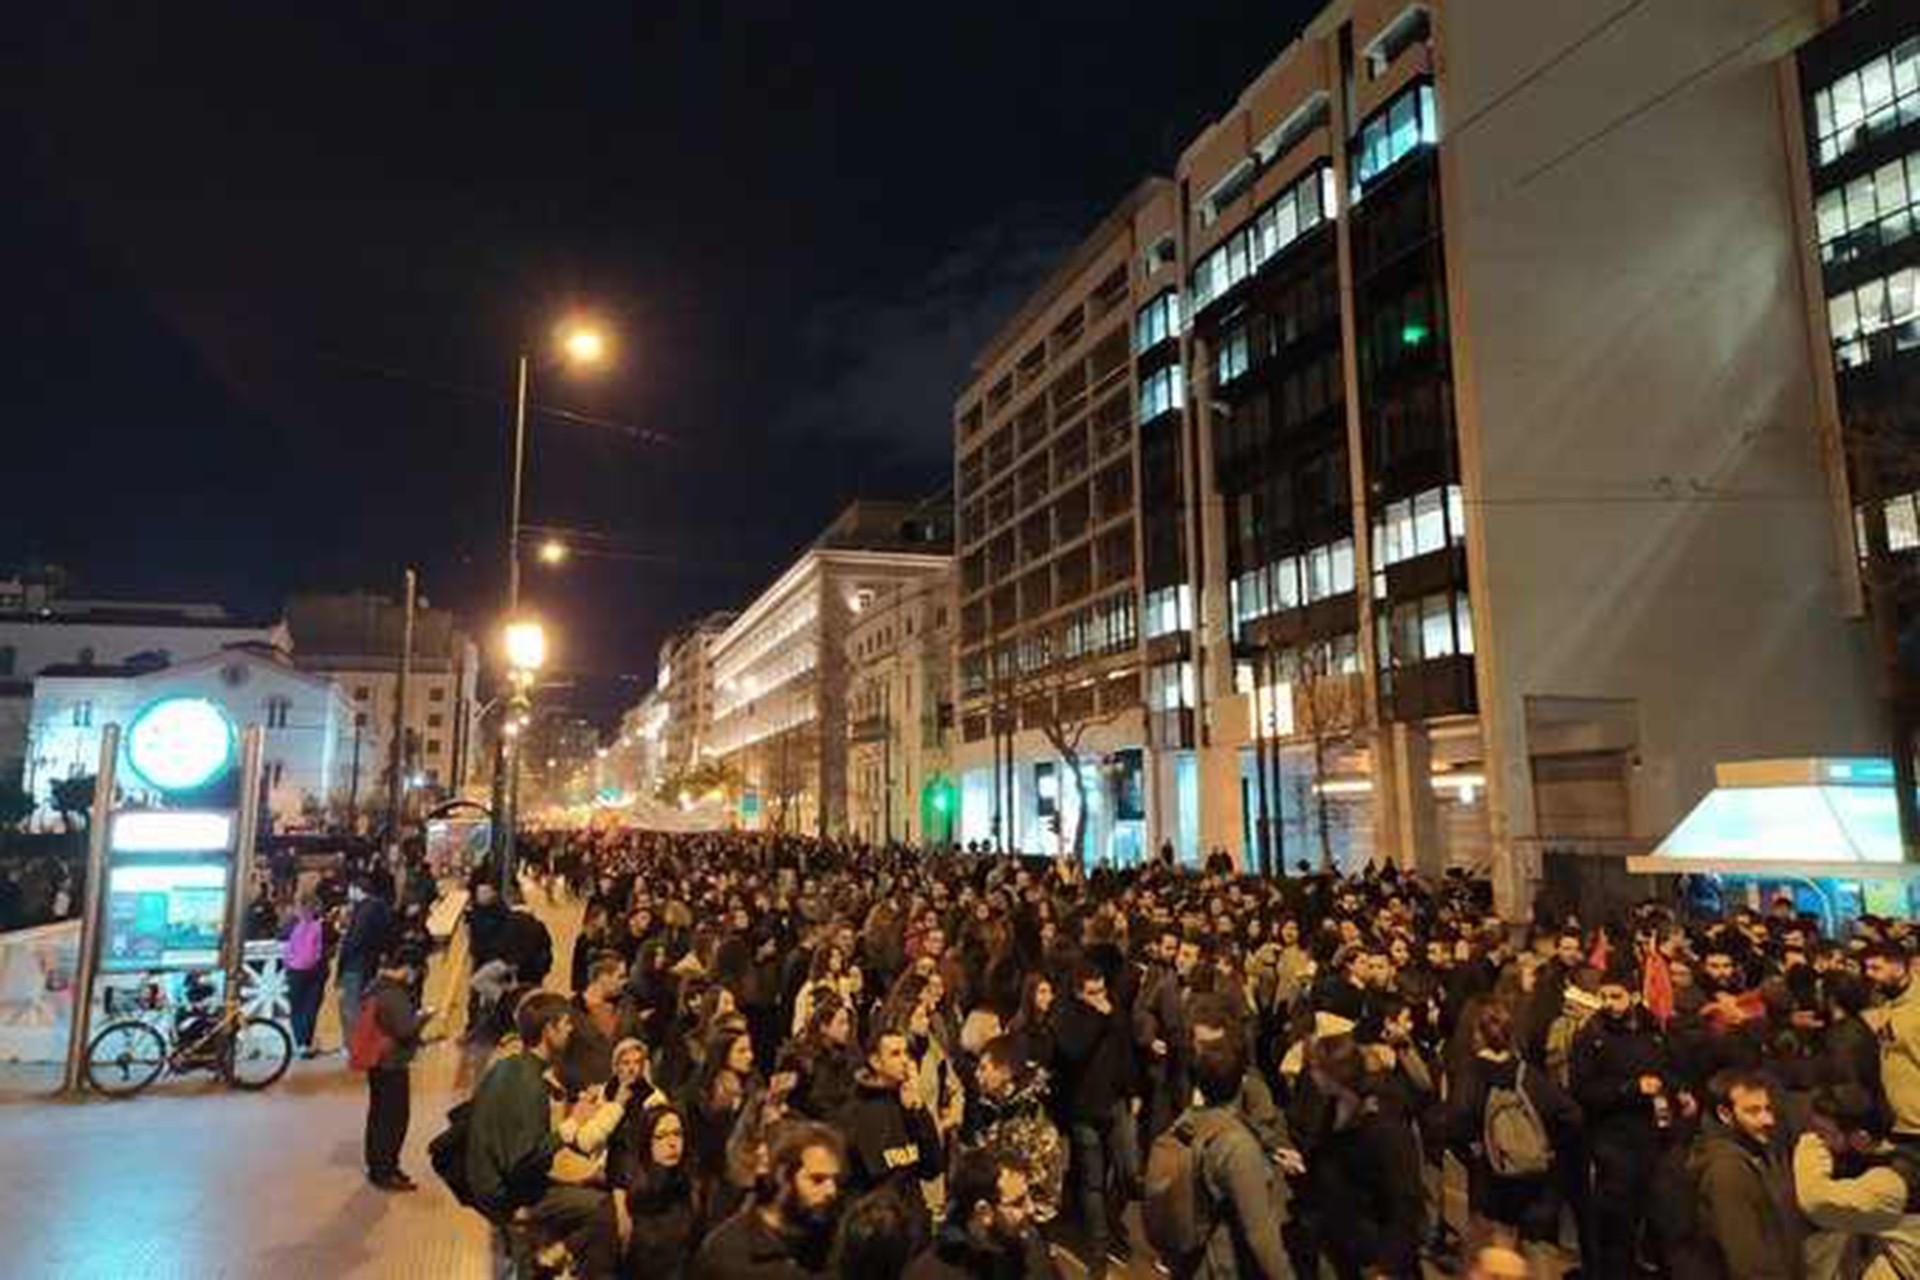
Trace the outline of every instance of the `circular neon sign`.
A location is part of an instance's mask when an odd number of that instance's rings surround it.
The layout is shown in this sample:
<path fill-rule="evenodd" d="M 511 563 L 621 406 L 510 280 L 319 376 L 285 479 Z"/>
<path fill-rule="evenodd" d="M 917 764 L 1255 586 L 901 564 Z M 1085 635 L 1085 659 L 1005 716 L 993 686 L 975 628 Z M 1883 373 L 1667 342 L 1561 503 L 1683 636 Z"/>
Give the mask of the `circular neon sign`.
<path fill-rule="evenodd" d="M 132 769 L 145 783 L 163 792 L 187 791 L 204 787 L 224 774 L 233 764 L 235 729 L 226 712 L 216 703 L 200 697 L 174 696 L 151 702 L 136 715 L 127 734 L 127 756 Z"/>

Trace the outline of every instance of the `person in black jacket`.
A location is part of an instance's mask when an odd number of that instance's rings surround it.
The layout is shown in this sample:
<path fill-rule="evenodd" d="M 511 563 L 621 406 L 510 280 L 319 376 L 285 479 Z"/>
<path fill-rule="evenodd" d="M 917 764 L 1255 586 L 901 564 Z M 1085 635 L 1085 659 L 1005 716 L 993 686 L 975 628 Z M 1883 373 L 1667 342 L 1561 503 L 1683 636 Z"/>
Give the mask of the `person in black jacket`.
<path fill-rule="evenodd" d="M 1110 1259 L 1124 1266 L 1128 1256 L 1123 1234 L 1110 1230 L 1137 1179 L 1137 1153 L 1131 1111 L 1133 1075 L 1131 1018 L 1109 998 L 1107 976 L 1091 963 L 1083 963 L 1074 973 L 1072 998 L 1063 1002 L 1054 1020 L 1056 1094 L 1071 1146 L 1073 1184 L 1077 1192 L 1082 1228 L 1088 1242 L 1090 1268 L 1097 1272 Z"/>
<path fill-rule="evenodd" d="M 846 1165 L 846 1153 L 840 1137 L 831 1127 L 811 1122 L 793 1122 L 778 1132 L 769 1151 L 767 1172 L 754 1199 L 722 1223 L 707 1238 L 696 1256 L 693 1273 L 697 1280 L 799 1280 L 828 1274 L 828 1259 Z"/>
<path fill-rule="evenodd" d="M 1882 1096 L 1880 1041 L 1861 1015 L 1872 1004 L 1872 988 L 1862 977 L 1836 970 L 1825 977 L 1823 991 L 1831 1016 L 1824 1034 L 1824 1077 L 1829 1085 L 1856 1084 L 1877 1098 Z"/>
<path fill-rule="evenodd" d="M 1018 1154 L 1002 1147 L 965 1152 L 956 1162 L 950 1182 L 946 1217 L 931 1246 L 921 1253 L 905 1271 L 905 1280 L 1053 1280 L 1057 1273 L 1048 1250 L 1033 1222 L 1033 1204 L 1026 1167 Z"/>
<path fill-rule="evenodd" d="M 378 971 L 392 944 L 393 916 L 390 905 L 374 889 L 372 881 L 363 874 L 356 877 L 349 883 L 345 923 L 337 955 L 336 982 L 343 1039 L 350 1035 L 358 1016 L 364 987 Z"/>
<path fill-rule="evenodd" d="M 1469 1169 L 1469 1202 L 1474 1215 L 1535 1240 L 1551 1240 L 1557 1233 L 1560 1202 L 1551 1177 L 1553 1164 L 1525 1174 L 1500 1170 L 1495 1152 L 1486 1149 L 1487 1115 L 1490 1094 L 1495 1090 L 1518 1090 L 1540 1123 L 1544 1137 L 1556 1154 L 1570 1150 L 1580 1123 L 1580 1110 L 1544 1069 L 1529 1066 L 1521 1055 L 1512 1015 L 1504 1004 L 1494 1003 L 1481 1008 L 1476 1029 L 1477 1050 L 1454 1081 L 1448 1101 L 1446 1127 L 1450 1144 Z"/>
<path fill-rule="evenodd" d="M 905 1029 L 898 1025 L 881 1025 L 870 1038 L 866 1070 L 856 1078 L 854 1096 L 841 1111 L 836 1122 L 848 1145 L 848 1185 L 853 1194 L 862 1194 L 888 1185 L 906 1205 L 925 1208 L 920 1181 L 937 1177 L 943 1171 L 943 1148 L 935 1121 L 923 1105 L 914 1078 Z"/>
<path fill-rule="evenodd" d="M 1646 1190 L 1660 1158 L 1663 1127 L 1672 1125 L 1675 1115 L 1667 1048 L 1651 1017 L 1637 1003 L 1624 973 L 1615 971 L 1602 980 L 1599 992 L 1603 1007 L 1575 1035 L 1569 1063 L 1569 1088 L 1584 1114 L 1586 1144 L 1592 1160 L 1591 1221 L 1582 1242 L 1591 1245 L 1593 1273 L 1601 1276 L 1632 1275 L 1647 1206 Z"/>

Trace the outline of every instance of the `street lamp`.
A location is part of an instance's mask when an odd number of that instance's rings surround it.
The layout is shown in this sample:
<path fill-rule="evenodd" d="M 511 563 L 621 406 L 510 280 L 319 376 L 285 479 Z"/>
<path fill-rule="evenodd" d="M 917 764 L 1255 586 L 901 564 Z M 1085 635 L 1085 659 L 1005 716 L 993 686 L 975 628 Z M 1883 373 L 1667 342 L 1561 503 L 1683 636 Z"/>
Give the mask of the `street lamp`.
<path fill-rule="evenodd" d="M 512 449 L 510 507 L 507 546 L 507 584 L 506 615 L 510 620 L 518 616 L 520 604 L 520 560 L 527 411 L 530 379 L 530 356 L 524 349 L 517 356 Z M 502 896 L 509 894 L 515 881 L 513 866 L 514 840 L 510 779 L 515 771 L 511 758 L 515 734 L 502 733 L 497 746 L 492 800 L 495 819 L 494 844 Z M 603 329 L 585 319 L 574 318 L 563 324 L 554 335 L 561 362 L 576 368 L 604 363 L 610 345 Z M 517 623 L 509 627 L 509 659 L 516 677 L 524 676 L 522 684 L 531 684 L 531 672 L 544 658 L 544 636 L 540 640 L 539 658 L 530 664 L 513 664 L 513 629 Z M 540 557 L 544 563 L 557 564 L 566 559 L 567 547 L 551 538 L 541 546 Z M 515 696 L 524 710 L 524 692 L 517 688 Z"/>
<path fill-rule="evenodd" d="M 547 652 L 546 636 L 543 626 L 535 620 L 520 620 L 510 623 L 505 630 L 505 650 L 510 670 L 517 677 L 529 677 L 544 665 Z"/>

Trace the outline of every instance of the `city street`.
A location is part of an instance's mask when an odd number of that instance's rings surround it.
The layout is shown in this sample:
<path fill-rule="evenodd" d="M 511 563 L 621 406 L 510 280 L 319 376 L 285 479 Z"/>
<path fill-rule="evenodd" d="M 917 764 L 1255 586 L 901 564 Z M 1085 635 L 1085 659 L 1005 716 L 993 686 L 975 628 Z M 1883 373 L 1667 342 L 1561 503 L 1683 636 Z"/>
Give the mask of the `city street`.
<path fill-rule="evenodd" d="M 286 1078 L 262 1095 L 231 1091 L 202 1077 L 160 1083 L 149 1093 L 125 1102 L 53 1100 L 57 1070 L 0 1067 L 0 1235 L 6 1242 L 4 1275 L 69 1280 L 251 1280 L 255 1277 L 442 1277 L 459 1280 L 490 1276 L 490 1235 L 480 1217 L 458 1205 L 431 1172 L 425 1149 L 460 1096 L 457 1047 L 442 1043 L 424 1050 L 414 1068 L 412 1122 L 403 1165 L 421 1185 L 413 1194 L 389 1194 L 367 1185 L 360 1159 L 366 1087 L 338 1055 L 296 1064 Z M 462 932 L 428 977 L 428 999 L 445 1007 L 466 964 Z M 548 908 L 536 893 L 536 908 L 552 929 L 556 955 L 569 955 L 579 910 Z M 338 1043 L 330 1018 L 322 1022 L 322 1043 Z"/>

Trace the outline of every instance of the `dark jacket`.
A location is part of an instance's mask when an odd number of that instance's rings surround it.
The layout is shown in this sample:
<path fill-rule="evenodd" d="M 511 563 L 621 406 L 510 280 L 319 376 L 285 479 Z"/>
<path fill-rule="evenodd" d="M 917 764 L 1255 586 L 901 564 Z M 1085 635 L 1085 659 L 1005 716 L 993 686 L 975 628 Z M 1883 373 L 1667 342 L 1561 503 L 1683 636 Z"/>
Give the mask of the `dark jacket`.
<path fill-rule="evenodd" d="M 485 905 L 474 903 L 467 908 L 467 919 L 471 960 L 475 969 L 505 955 L 506 924 L 511 910 L 497 900 Z"/>
<path fill-rule="evenodd" d="M 1075 996 L 1059 1003 L 1054 1020 L 1054 1077 L 1057 1083 L 1054 1095 L 1068 1120 L 1103 1122 L 1111 1118 L 1116 1105 L 1132 1094 L 1131 1022 L 1124 1006 L 1112 1000 L 1113 1013 L 1102 1015 Z"/>
<path fill-rule="evenodd" d="M 576 1095 L 591 1087 L 601 1084 L 611 1077 L 613 1048 L 623 1040 L 642 1037 L 641 1019 L 628 998 L 621 998 L 614 1006 L 613 1026 L 610 1033 L 604 1032 L 589 1012 L 583 995 L 574 997 L 573 1033 L 558 1065 L 562 1082 L 570 1094 Z"/>
<path fill-rule="evenodd" d="M 1635 1010 L 1618 1023 L 1602 1012 L 1591 1017 L 1575 1035 L 1569 1061 L 1569 1084 L 1573 1096 L 1583 1111 L 1588 1132 L 1598 1139 L 1624 1128 L 1636 1132 L 1650 1131 L 1655 1123 L 1651 1104 L 1638 1087 L 1641 1076 L 1667 1077 L 1669 1067 L 1665 1043 L 1643 1011 Z"/>
<path fill-rule="evenodd" d="M 368 895 L 353 906 L 338 951 L 338 963 L 341 970 L 372 974 L 377 970 L 392 942 L 393 928 L 393 913 L 387 902 L 378 896 Z"/>
<path fill-rule="evenodd" d="M 923 1205 L 920 1181 L 939 1176 L 944 1169 L 941 1141 L 931 1114 L 924 1108 L 906 1109 L 900 1098 L 899 1089 L 864 1072 L 857 1082 L 854 1098 L 840 1112 L 836 1123 L 847 1142 L 849 1160 L 848 1183 L 854 1194 L 861 1194 L 889 1184 L 908 1205 Z"/>
<path fill-rule="evenodd" d="M 1044 1240 L 1035 1232 L 1029 1232 L 1016 1248 L 984 1248 L 962 1229 L 949 1224 L 941 1228 L 931 1246 L 916 1257 L 904 1273 L 904 1280 L 1053 1280 L 1058 1274 Z"/>
<path fill-rule="evenodd" d="M 1691 1161 L 1700 1195 L 1699 1233 L 1712 1247 L 1727 1280 L 1797 1280 L 1803 1273 L 1801 1262 L 1802 1236 L 1797 1210 L 1793 1205 L 1790 1173 L 1782 1162 L 1725 1126 L 1713 1124 L 1697 1143 Z"/>
<path fill-rule="evenodd" d="M 1281 1280 L 1292 1276 L 1280 1229 L 1286 1218 L 1285 1197 L 1273 1166 L 1261 1142 L 1236 1105 L 1231 1107 L 1197 1108 L 1175 1123 L 1195 1125 L 1200 1181 L 1216 1205 L 1213 1226 L 1201 1255 L 1173 1268 L 1185 1280 Z"/>
<path fill-rule="evenodd" d="M 476 1199 L 489 1216 L 499 1216 L 537 1200 L 545 1191 L 548 1167 L 562 1143 L 552 1124 L 551 1097 L 545 1077 L 547 1062 L 536 1054 L 524 1052 L 492 1064 L 475 1091 L 469 1124 L 468 1179 Z"/>
<path fill-rule="evenodd" d="M 551 936 L 544 923 L 529 911 L 510 911 L 502 931 L 502 957 L 514 966 L 520 983 L 536 987 L 542 985 L 553 966 L 554 961 Z"/>
<path fill-rule="evenodd" d="M 376 1069 L 404 1069 L 409 1066 L 420 1042 L 423 1022 L 410 989 L 405 984 L 386 977 L 377 977 L 363 995 L 363 1000 L 373 1000 L 373 1012 L 378 1025 L 391 1041 Z"/>
<path fill-rule="evenodd" d="M 632 1227 L 625 1274 L 644 1277 L 648 1280 L 680 1280 L 690 1273 L 696 1248 L 699 1243 L 700 1219 L 689 1183 L 680 1178 L 671 1185 L 653 1189 L 634 1189 L 629 1193 L 628 1206 Z"/>
<path fill-rule="evenodd" d="M 750 1203 L 720 1224 L 706 1239 L 696 1256 L 692 1273 L 696 1280 L 805 1280 L 830 1274 L 824 1241 L 811 1242 L 816 1248 L 777 1233 L 765 1221 L 756 1205 Z"/>
<path fill-rule="evenodd" d="M 1824 1039 L 1826 1080 L 1830 1084 L 1852 1083 L 1865 1087 L 1873 1097 L 1882 1097 L 1881 1046 L 1872 1029 L 1858 1016 L 1848 1016 L 1833 1022 L 1826 1030 Z"/>

